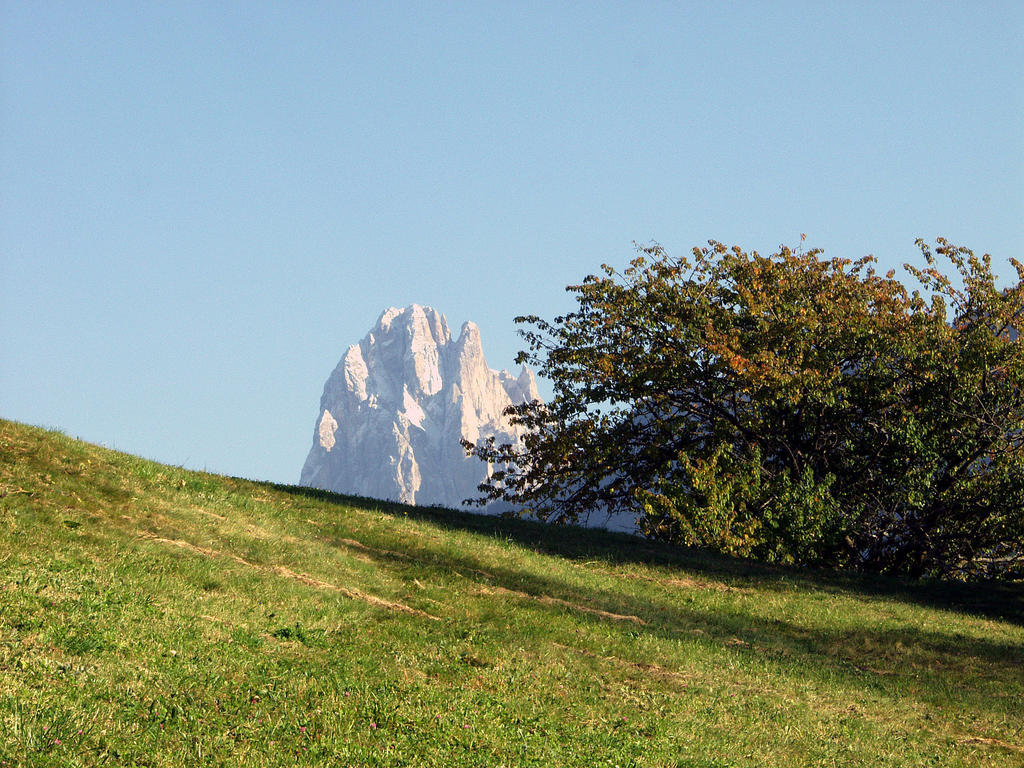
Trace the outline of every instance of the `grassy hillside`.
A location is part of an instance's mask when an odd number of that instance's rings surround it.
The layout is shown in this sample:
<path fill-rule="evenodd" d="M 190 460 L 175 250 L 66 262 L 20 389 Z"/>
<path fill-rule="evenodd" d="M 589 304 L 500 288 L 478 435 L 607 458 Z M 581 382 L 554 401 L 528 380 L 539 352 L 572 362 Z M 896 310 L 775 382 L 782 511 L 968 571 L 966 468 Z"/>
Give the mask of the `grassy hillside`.
<path fill-rule="evenodd" d="M 0 420 L 0 767 L 101 765 L 660 766 L 1021 766 L 1024 759 L 1024 588 L 921 586 L 766 568 L 669 549 L 622 536 L 398 506 L 186 471 L 81 443 L 57 434 Z"/>

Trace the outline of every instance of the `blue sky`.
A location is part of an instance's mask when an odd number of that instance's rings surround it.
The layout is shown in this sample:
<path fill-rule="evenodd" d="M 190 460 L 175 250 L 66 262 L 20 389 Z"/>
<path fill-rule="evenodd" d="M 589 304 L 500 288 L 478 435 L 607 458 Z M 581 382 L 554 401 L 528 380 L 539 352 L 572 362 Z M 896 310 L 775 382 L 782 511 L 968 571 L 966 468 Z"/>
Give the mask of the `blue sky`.
<path fill-rule="evenodd" d="M 876 255 L 887 268 L 915 258 L 914 238 L 944 236 L 1004 261 L 1024 254 L 1024 5 L 1018 2 L 930 3 L 494 3 L 66 3 L 1 1 L 0 6 L 0 417 L 61 428 L 73 435 L 167 462 L 261 479 L 296 482 L 311 441 L 322 384 L 347 347 L 363 336 L 385 307 L 415 302 L 437 307 L 455 328 L 469 318 L 479 324 L 490 366 L 508 367 L 520 345 L 512 318 L 525 312 L 550 317 L 571 307 L 564 288 L 607 263 L 622 266 L 633 256 L 632 241 L 657 241 L 678 254 L 712 238 L 763 252 L 797 242 L 801 232 L 832 256 Z"/>

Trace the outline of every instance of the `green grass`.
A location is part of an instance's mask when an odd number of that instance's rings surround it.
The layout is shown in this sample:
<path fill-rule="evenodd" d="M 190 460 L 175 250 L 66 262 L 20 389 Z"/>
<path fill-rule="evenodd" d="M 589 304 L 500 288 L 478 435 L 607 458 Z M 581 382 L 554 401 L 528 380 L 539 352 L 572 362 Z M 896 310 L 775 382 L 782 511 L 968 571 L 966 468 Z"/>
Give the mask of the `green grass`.
<path fill-rule="evenodd" d="M 89 445 L 55 433 L 0 420 L 0 766 L 289 766 L 293 765 L 456 766 L 1021 766 L 1024 762 L 1024 590 L 1021 585 L 981 586 L 906 583 L 766 567 L 653 544 L 625 536 L 409 507 L 191 472 Z"/>

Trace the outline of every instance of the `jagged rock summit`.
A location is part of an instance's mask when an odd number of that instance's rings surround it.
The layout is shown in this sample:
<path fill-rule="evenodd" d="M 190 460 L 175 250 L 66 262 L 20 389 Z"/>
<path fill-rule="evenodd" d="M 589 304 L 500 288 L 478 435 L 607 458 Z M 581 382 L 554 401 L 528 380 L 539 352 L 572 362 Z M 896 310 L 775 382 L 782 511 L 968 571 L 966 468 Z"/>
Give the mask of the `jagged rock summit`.
<path fill-rule="evenodd" d="M 313 444 L 301 472 L 300 484 L 327 490 L 421 505 L 461 506 L 464 499 L 478 496 L 477 486 L 488 476 L 489 468 L 476 458 L 466 456 L 459 439 L 473 441 L 493 435 L 501 442 L 513 442 L 523 433 L 521 428 L 511 426 L 503 413 L 507 406 L 539 398 L 534 374 L 524 366 L 519 376 L 489 368 L 483 356 L 479 328 L 467 321 L 453 342 L 446 318 L 432 308 L 414 304 L 404 309 L 388 308 L 362 341 L 349 348 L 325 384 L 314 431 Z"/>

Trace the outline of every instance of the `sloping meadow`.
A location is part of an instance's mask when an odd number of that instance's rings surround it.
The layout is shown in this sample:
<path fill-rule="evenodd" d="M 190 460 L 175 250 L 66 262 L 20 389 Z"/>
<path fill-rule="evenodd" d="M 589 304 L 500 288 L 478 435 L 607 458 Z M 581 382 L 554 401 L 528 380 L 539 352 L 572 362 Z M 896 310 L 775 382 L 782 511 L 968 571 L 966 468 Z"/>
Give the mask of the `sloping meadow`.
<path fill-rule="evenodd" d="M 113 765 L 718 766 L 875 765 L 1018 766 L 1024 761 L 1024 589 L 1019 586 L 918 585 L 765 567 L 661 546 L 626 536 L 397 505 L 186 471 L 85 444 L 56 433 L 0 420 L 0 767 Z"/>

